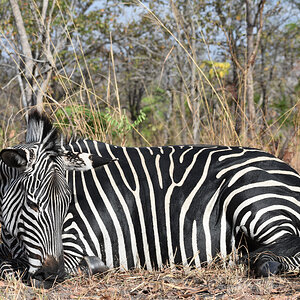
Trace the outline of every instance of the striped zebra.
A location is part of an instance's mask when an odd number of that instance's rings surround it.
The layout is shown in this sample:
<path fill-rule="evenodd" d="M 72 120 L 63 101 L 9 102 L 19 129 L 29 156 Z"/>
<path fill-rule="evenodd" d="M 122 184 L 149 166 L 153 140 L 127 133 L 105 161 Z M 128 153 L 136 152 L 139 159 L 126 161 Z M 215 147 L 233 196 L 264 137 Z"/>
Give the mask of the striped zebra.
<path fill-rule="evenodd" d="M 179 265 L 200 267 L 210 262 L 217 256 L 223 258 L 236 257 L 238 250 L 247 248 L 252 268 L 256 275 L 260 276 L 300 270 L 300 177 L 296 171 L 276 157 L 260 150 L 241 147 L 211 146 L 174 146 L 135 148 L 113 146 L 105 143 L 84 139 L 63 143 L 59 133 L 44 114 L 33 111 L 29 116 L 26 143 L 2 150 L 0 154 L 0 217 L 3 242 L 0 249 L 0 271 L 3 278 L 19 272 L 25 280 L 32 280 L 47 287 L 55 281 L 62 281 L 67 274 L 75 273 L 80 269 L 92 274 L 111 268 L 129 269 L 143 267 L 149 269 L 158 269 L 164 265 L 175 266 Z"/>

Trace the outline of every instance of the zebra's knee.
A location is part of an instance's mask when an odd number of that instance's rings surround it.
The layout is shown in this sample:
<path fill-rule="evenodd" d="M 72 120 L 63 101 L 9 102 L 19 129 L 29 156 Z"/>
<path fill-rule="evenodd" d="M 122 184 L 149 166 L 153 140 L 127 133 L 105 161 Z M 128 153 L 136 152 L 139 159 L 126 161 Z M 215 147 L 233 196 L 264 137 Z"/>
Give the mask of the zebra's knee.
<path fill-rule="evenodd" d="M 86 274 L 90 276 L 91 276 L 98 273 L 102 273 L 108 270 L 109 269 L 103 262 L 99 257 L 93 256 L 84 256 L 82 260 L 79 265 L 79 269 Z"/>

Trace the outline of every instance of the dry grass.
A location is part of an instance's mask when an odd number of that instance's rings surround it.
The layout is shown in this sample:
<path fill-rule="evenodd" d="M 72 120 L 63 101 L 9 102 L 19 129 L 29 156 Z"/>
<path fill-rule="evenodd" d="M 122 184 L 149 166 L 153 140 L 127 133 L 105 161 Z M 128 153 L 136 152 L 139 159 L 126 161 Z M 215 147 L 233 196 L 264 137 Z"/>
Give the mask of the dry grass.
<path fill-rule="evenodd" d="M 300 299 L 300 278 L 295 276 L 275 277 L 256 279 L 247 275 L 247 272 L 243 266 L 232 267 L 228 269 L 212 266 L 212 267 L 193 270 L 188 273 L 184 273 L 182 269 L 171 270 L 170 267 L 160 271 L 135 270 L 126 272 L 120 272 L 113 269 L 105 274 L 94 276 L 91 278 L 80 276 L 69 279 L 62 283 L 56 285 L 49 290 L 37 289 L 23 285 L 20 281 L 13 280 L 9 281 L 0 281 L 0 299 L 116 299 L 220 299 Z"/>

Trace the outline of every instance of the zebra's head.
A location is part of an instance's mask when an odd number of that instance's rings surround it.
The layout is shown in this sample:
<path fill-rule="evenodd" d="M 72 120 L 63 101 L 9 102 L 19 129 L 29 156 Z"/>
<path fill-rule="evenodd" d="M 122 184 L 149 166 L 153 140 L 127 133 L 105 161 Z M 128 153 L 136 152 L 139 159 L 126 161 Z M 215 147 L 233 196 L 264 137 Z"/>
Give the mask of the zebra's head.
<path fill-rule="evenodd" d="M 0 168 L 2 180 L 0 191 L 0 218 L 3 229 L 11 235 L 22 250 L 22 255 L 28 266 L 29 276 L 39 281 L 48 280 L 58 280 L 64 277 L 64 265 L 62 237 L 62 226 L 71 201 L 71 192 L 66 179 L 66 170 L 87 170 L 110 162 L 99 157 L 85 153 L 76 153 L 66 150 L 62 145 L 59 133 L 52 125 L 48 118 L 34 110 L 29 116 L 26 139 L 26 143 L 2 150 L 0 154 Z"/>

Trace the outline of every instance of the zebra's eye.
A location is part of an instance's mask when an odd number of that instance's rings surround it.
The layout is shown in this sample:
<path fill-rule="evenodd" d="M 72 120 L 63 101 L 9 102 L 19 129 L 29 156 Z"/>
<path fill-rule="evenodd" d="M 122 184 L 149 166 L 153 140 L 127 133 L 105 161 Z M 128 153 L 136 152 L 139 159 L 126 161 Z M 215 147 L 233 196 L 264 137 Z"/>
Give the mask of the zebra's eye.
<path fill-rule="evenodd" d="M 27 205 L 32 209 L 37 212 L 39 211 L 39 205 L 36 203 L 30 200 L 27 200 Z"/>

